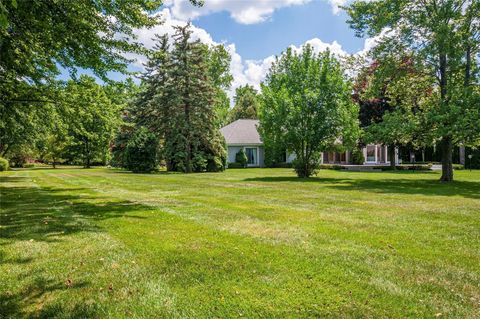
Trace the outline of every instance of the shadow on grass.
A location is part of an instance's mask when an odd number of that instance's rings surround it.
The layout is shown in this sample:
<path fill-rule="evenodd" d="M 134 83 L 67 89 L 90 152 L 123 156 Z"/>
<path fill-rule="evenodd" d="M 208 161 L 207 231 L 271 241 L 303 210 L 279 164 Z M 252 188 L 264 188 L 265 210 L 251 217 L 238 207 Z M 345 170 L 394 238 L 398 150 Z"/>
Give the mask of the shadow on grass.
<path fill-rule="evenodd" d="M 326 178 L 318 177 L 306 178 L 290 177 L 288 176 L 248 178 L 244 181 L 273 182 L 317 183 L 323 183 L 325 187 L 341 190 L 356 190 L 374 193 L 385 193 L 416 194 L 436 196 L 459 196 L 476 199 L 480 199 L 480 182 L 468 181 L 455 181 L 451 183 L 442 183 L 435 179 L 425 179 L 420 176 L 424 174 L 433 174 L 429 172 L 422 173 L 415 179 L 401 178 L 405 173 L 399 173 L 397 177 L 380 179 L 366 178 L 348 178 L 348 176 L 336 178 Z M 367 176 L 370 174 L 382 174 L 378 173 L 362 172 Z"/>
<path fill-rule="evenodd" d="M 0 318 L 51 318 L 55 317 L 78 318 L 94 318 L 98 317 L 99 313 L 94 313 L 85 309 L 79 301 L 73 301 L 74 307 L 68 310 L 55 304 L 44 307 L 40 307 L 33 313 L 25 311 L 23 305 L 26 303 L 36 303 L 33 301 L 42 300 L 47 295 L 56 291 L 79 289 L 87 287 L 89 283 L 83 282 L 73 283 L 67 287 L 66 283 L 59 283 L 46 278 L 42 275 L 37 274 L 33 281 L 30 285 L 23 288 L 22 293 L 18 294 L 13 293 L 8 290 L 0 292 L 0 305 L 1 309 Z"/>
<path fill-rule="evenodd" d="M 5 253 L 2 248 L 23 241 L 32 241 L 50 244 L 67 239 L 69 235 L 84 232 L 100 232 L 104 231 L 94 222 L 107 219 L 123 217 L 134 218 L 144 218 L 131 213 L 137 211 L 151 210 L 151 207 L 140 205 L 127 201 L 114 201 L 105 198 L 89 196 L 88 189 L 80 188 L 57 189 L 32 187 L 26 186 L 27 178 L 2 176 L 0 182 L 9 183 L 9 187 L 0 187 L 1 210 L 0 217 L 0 265 L 8 268 L 13 265 L 26 267 L 33 262 L 33 258 L 22 258 L 18 255 Z M 101 317 L 99 309 L 75 300 L 68 307 L 50 302 L 40 309 L 30 314 L 31 309 L 44 302 L 45 296 L 54 291 L 72 289 L 89 289 L 89 282 L 78 282 L 68 286 L 63 282 L 54 282 L 44 276 L 42 268 L 30 267 L 30 271 L 22 273 L 35 280 L 26 286 L 12 292 L 10 287 L 3 287 L 0 283 L 0 318 L 49 318 L 53 317 L 78 318 L 96 318 Z"/>
<path fill-rule="evenodd" d="M 26 179 L 21 177 L 1 177 L 0 182 L 13 183 L 13 187 L 0 187 L 2 213 L 0 217 L 0 223 L 2 227 L 0 234 L 0 239 L 50 241 L 59 240 L 51 238 L 79 232 L 97 231 L 101 230 L 93 223 L 88 223 L 87 220 L 101 220 L 120 217 L 143 218 L 141 217 L 127 214 L 139 210 L 150 210 L 150 207 L 133 203 L 129 201 L 105 201 L 103 198 L 72 194 L 90 191 L 84 188 L 43 188 L 19 186 L 14 185 Z"/>

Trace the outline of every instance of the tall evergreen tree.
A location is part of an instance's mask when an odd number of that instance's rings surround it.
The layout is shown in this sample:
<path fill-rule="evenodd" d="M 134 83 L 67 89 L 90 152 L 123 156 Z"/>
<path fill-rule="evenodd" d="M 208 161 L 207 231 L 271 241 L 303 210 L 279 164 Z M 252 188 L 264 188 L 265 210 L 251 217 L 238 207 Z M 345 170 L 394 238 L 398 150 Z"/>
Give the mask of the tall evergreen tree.
<path fill-rule="evenodd" d="M 175 27 L 175 31 L 172 48 L 170 49 L 167 36 L 157 37 L 157 45 L 147 64 L 147 72 L 143 80 L 143 91 L 139 96 L 136 108 L 133 115 L 137 124 L 145 125 L 157 133 L 162 145 L 162 154 L 166 162 L 168 170 L 185 172 L 202 171 L 217 171 L 225 169 L 226 159 L 226 153 L 223 138 L 218 130 L 218 124 L 215 106 L 219 85 L 213 75 L 209 58 L 211 53 L 208 47 L 198 41 L 192 41 L 191 36 L 192 32 L 189 24 L 182 27 Z"/>
<path fill-rule="evenodd" d="M 183 27 L 179 26 L 175 27 L 176 32 L 174 36 L 174 47 L 171 54 L 172 60 L 171 82 L 175 88 L 175 97 L 171 100 L 173 109 L 171 113 L 169 123 L 174 133 L 166 139 L 165 148 L 165 154 L 173 170 L 187 172 L 209 170 L 223 170 L 226 160 L 226 154 L 221 135 L 215 126 L 216 117 L 214 109 L 215 89 L 214 84 L 209 76 L 209 67 L 207 57 L 207 48 L 198 41 L 192 41 L 190 23 Z"/>

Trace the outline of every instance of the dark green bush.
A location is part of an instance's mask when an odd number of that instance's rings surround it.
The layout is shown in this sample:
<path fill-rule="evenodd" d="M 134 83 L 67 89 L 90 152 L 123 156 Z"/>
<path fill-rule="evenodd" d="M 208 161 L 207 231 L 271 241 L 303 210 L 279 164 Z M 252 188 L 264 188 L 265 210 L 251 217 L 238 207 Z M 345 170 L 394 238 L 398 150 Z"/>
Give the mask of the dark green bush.
<path fill-rule="evenodd" d="M 465 169 L 464 165 L 460 164 L 453 164 L 453 169 L 456 170 L 463 170 Z"/>
<path fill-rule="evenodd" d="M 397 165 L 396 168 L 398 170 L 407 170 L 426 171 L 431 170 L 432 164 L 414 164 L 416 165 L 410 164 L 403 164 L 401 165 Z M 389 170 L 392 168 L 388 167 L 383 167 L 382 170 Z"/>
<path fill-rule="evenodd" d="M 290 163 L 284 162 L 278 162 L 280 163 L 276 163 L 271 166 L 271 167 L 278 168 L 293 168 L 293 166 L 291 162 Z"/>
<path fill-rule="evenodd" d="M 128 142 L 125 151 L 125 167 L 134 172 L 150 172 L 156 169 L 158 162 L 158 140 L 154 133 L 150 132 L 147 128 L 139 127 L 133 134 L 131 138 Z"/>
<path fill-rule="evenodd" d="M 0 157 L 0 171 L 5 171 L 9 169 L 9 164 L 8 160 L 4 159 L 5 158 Z"/>
<path fill-rule="evenodd" d="M 298 177 L 303 178 L 307 178 L 313 175 L 316 175 L 319 167 L 319 158 L 312 158 L 308 161 L 303 161 L 297 158 L 292 162 L 293 166 L 294 169 L 297 174 Z"/>
<path fill-rule="evenodd" d="M 337 170 L 341 170 L 342 168 L 342 166 L 341 165 L 333 164 L 322 164 L 318 167 L 321 169 L 326 169 Z"/>
<path fill-rule="evenodd" d="M 352 163 L 355 165 L 360 165 L 364 164 L 365 160 L 365 158 L 362 151 L 359 149 L 356 148 L 352 150 Z"/>
<path fill-rule="evenodd" d="M 244 168 L 244 165 L 240 164 L 241 163 L 232 162 L 230 163 L 228 163 L 228 168 L 233 168 L 231 169 L 240 168 Z"/>
<path fill-rule="evenodd" d="M 243 167 L 246 167 L 248 160 L 247 156 L 243 148 L 236 153 L 235 160 L 235 162 L 239 164 Z"/>

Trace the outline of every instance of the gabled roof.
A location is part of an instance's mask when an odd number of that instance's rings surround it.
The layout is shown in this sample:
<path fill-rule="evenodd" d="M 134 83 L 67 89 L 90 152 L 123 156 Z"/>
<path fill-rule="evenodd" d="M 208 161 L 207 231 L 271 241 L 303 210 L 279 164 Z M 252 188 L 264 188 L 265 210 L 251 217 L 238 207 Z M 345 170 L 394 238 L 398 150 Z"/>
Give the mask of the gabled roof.
<path fill-rule="evenodd" d="M 259 124 L 259 120 L 245 119 L 240 119 L 235 121 L 220 129 L 220 131 L 224 137 L 226 141 L 227 145 L 238 145 L 259 144 L 263 144 L 260 138 L 257 128 Z"/>

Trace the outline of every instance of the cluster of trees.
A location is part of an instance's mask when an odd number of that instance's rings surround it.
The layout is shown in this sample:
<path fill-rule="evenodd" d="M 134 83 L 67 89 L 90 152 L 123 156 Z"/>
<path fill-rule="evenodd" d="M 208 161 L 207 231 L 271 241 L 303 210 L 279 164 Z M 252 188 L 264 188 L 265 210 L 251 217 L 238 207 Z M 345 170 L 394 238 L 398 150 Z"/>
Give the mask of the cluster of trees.
<path fill-rule="evenodd" d="M 274 158 L 286 150 L 295 152 L 297 159 L 294 165 L 299 176 L 310 176 L 319 164 L 320 151 L 342 148 L 356 144 L 360 146 L 370 143 L 381 143 L 389 146 L 390 162 L 395 169 L 394 152 L 396 147 L 408 145 L 416 149 L 438 144 L 442 155 L 442 181 L 453 181 L 452 155 L 454 146 L 462 145 L 476 149 L 480 144 L 480 73 L 479 66 L 480 42 L 480 1 L 459 0 L 445 1 L 387 0 L 382 1 L 355 1 L 345 8 L 350 18 L 348 22 L 358 35 L 377 37 L 378 45 L 370 51 L 365 61 L 359 61 L 361 66 L 345 72 L 338 61 L 327 53 L 315 56 L 307 45 L 300 54 L 293 54 L 289 49 L 276 61 L 262 87 L 260 114 L 261 132 L 269 154 Z M 356 74 L 352 81 L 348 80 L 346 74 Z M 352 105 L 351 89 L 356 106 Z"/>
<path fill-rule="evenodd" d="M 129 110 L 128 120 L 133 126 L 130 132 L 131 137 L 124 148 L 119 147 L 116 151 L 120 165 L 134 170 L 138 169 L 131 160 L 138 161 L 132 151 L 147 154 L 142 159 L 151 163 L 146 166 L 150 170 L 159 161 L 164 161 L 168 170 L 185 172 L 214 171 L 221 171 L 225 169 L 227 156 L 223 136 L 219 133 L 226 97 L 225 88 L 229 87 L 232 77 L 229 72 L 230 57 L 222 45 L 209 47 L 197 40 L 193 41 L 191 37 L 192 32 L 189 24 L 183 27 L 175 27 L 176 32 L 173 36 L 173 43 L 170 48 L 168 35 L 157 36 L 154 51 L 150 54 L 146 72 L 143 77 L 140 91 Z M 155 140 L 158 147 L 151 147 L 145 142 L 150 139 Z M 132 147 L 132 141 L 138 141 L 136 147 Z M 155 137 L 149 137 L 147 132 Z"/>
<path fill-rule="evenodd" d="M 480 144 L 480 1 L 456 0 L 446 1 L 414 0 L 354 1 L 345 8 L 350 18 L 348 22 L 359 36 L 378 36 L 378 44 L 356 68 L 328 52 L 316 53 L 307 44 L 299 53 L 289 49 L 277 58 L 258 92 L 250 85 L 237 88 L 232 109 L 226 90 L 231 86 L 230 57 L 223 45 L 208 46 L 192 39 L 190 26 L 177 27 L 174 37 L 157 36 L 155 49 L 148 50 L 135 40 L 134 28 L 153 27 L 161 21 L 154 14 L 162 4 L 160 0 L 141 0 L 121 2 L 101 1 L 94 4 L 82 1 L 25 1 L 5 0 L 0 5 L 0 156 L 5 157 L 14 165 L 20 165 L 29 157 L 55 163 L 61 161 L 89 166 L 93 163 L 110 163 L 136 171 L 152 171 L 162 162 L 170 170 L 185 172 L 224 170 L 226 162 L 225 142 L 217 129 L 240 118 L 258 119 L 269 162 L 276 162 L 287 150 L 296 154 L 295 169 L 300 178 L 315 174 L 322 151 L 353 149 L 367 143 L 381 143 L 389 146 L 391 157 L 395 147 L 409 145 L 415 148 L 438 145 L 442 152 L 442 181 L 453 181 L 452 156 L 454 146 L 463 145 L 475 150 Z M 145 54 L 149 60 L 139 86 L 130 80 L 118 83 L 110 80 L 107 73 L 114 71 L 127 74 L 127 53 Z M 71 80 L 64 82 L 56 80 L 61 71 L 69 73 Z M 89 70 L 97 78 L 76 75 L 79 70 Z M 200 5 L 201 1 L 191 0 L 192 5 Z M 103 86 L 95 82 L 103 79 Z"/>
<path fill-rule="evenodd" d="M 426 0 L 385 0 L 383 1 L 355 1 L 345 8 L 350 17 L 348 24 L 361 36 L 365 35 L 380 37 L 380 43 L 370 54 L 375 63 L 373 72 L 367 72 L 364 86 L 360 85 L 360 100 L 364 107 L 368 104 L 379 110 L 373 123 L 364 123 L 367 127 L 367 139 L 381 141 L 390 145 L 410 143 L 416 146 L 439 144 L 442 154 L 442 181 L 453 181 L 452 155 L 454 146 L 461 145 L 475 147 L 480 145 L 480 83 L 479 71 L 480 37 L 480 2 L 475 0 L 430 1 Z"/>
<path fill-rule="evenodd" d="M 74 164 L 82 164 L 87 168 L 93 163 L 107 163 L 109 159 L 109 143 L 114 135 L 120 120 L 119 111 L 121 105 L 115 104 L 108 95 L 108 89 L 119 84 L 114 84 L 103 86 L 96 83 L 93 77 L 82 75 L 77 81 L 71 80 L 64 83 L 60 82 L 55 83 L 55 99 L 49 100 L 45 99 L 36 101 L 27 100 L 22 103 L 4 103 L 2 111 L 2 125 L 0 129 L 0 155 L 9 159 L 13 166 L 22 167 L 29 159 L 35 159 L 51 163 L 55 166 L 59 162 L 66 162 Z"/>

